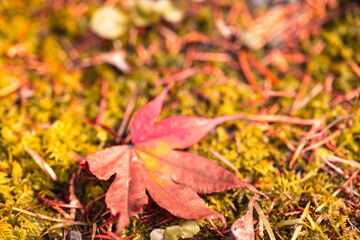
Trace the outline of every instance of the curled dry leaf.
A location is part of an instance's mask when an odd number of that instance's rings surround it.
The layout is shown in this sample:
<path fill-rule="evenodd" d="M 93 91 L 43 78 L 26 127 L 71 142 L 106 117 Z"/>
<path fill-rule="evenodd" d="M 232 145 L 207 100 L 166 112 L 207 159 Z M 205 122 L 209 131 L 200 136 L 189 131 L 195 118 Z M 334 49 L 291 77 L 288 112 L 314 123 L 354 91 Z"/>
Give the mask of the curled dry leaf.
<path fill-rule="evenodd" d="M 100 61 L 110 64 L 114 66 L 121 71 L 125 73 L 129 73 L 131 72 L 131 68 L 129 64 L 127 63 L 126 58 L 126 52 L 122 50 L 118 50 L 111 52 L 103 53 L 100 55 L 98 57 Z"/>
<path fill-rule="evenodd" d="M 107 180 L 115 174 L 115 179 L 107 192 L 105 201 L 113 215 L 119 215 L 118 232 L 129 223 L 129 217 L 142 212 L 144 205 L 148 203 L 148 198 L 146 190 L 156 203 L 178 217 L 186 219 L 196 219 L 200 218 L 219 219 L 226 225 L 225 219 L 222 214 L 214 212 L 207 208 L 204 202 L 198 194 L 207 194 L 237 188 L 246 188 L 258 194 L 263 194 L 250 184 L 240 181 L 233 174 L 204 157 L 193 153 L 175 150 L 187 148 L 197 143 L 212 129 L 219 124 L 239 118 L 238 116 L 223 116 L 212 118 L 189 116 L 179 116 L 171 117 L 158 121 L 164 99 L 169 89 L 165 89 L 157 97 L 135 112 L 129 124 L 133 145 L 121 145 L 110 147 L 87 156 L 81 163 L 84 168 L 102 180 Z"/>
<path fill-rule="evenodd" d="M 11 83 L 7 86 L 3 88 L 0 89 L 0 98 L 8 95 L 16 91 L 20 88 L 25 84 L 25 81 L 17 80 L 19 79 L 13 78 L 15 79 L 11 79 Z"/>
<path fill-rule="evenodd" d="M 231 227 L 232 235 L 233 233 L 233 238 L 236 240 L 254 240 L 255 236 L 253 224 L 253 212 L 254 204 L 257 200 L 257 196 L 252 197 L 250 200 L 246 214 L 241 217 L 241 218 L 237 219 Z"/>

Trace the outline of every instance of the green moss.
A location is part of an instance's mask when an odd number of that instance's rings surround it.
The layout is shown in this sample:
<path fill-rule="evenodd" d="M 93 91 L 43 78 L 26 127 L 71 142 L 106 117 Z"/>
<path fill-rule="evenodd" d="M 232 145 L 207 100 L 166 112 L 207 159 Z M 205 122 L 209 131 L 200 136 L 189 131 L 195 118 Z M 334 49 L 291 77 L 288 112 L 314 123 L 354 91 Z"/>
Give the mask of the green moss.
<path fill-rule="evenodd" d="M 319 81 L 323 81 L 329 72 L 335 74 L 335 78 L 334 85 L 338 91 L 347 91 L 359 84 L 358 78 L 354 78 L 353 72 L 349 66 L 349 62 L 353 61 L 358 64 L 360 63 L 360 58 L 358 42 L 360 39 L 360 35 L 358 30 L 360 25 L 359 8 L 355 8 L 351 11 L 346 11 L 343 16 L 328 23 L 319 37 L 326 43 L 324 50 L 318 55 L 313 58 L 310 63 L 313 76 Z"/>

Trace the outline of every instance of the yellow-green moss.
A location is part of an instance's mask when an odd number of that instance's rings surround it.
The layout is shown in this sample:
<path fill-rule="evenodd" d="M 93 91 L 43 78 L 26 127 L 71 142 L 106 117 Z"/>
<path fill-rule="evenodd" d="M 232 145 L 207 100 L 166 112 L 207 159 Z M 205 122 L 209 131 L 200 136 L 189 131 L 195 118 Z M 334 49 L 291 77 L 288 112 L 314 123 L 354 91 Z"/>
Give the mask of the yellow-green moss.
<path fill-rule="evenodd" d="M 58 11 L 52 11 L 52 6 L 43 1 L 0 1 L 0 34 L 0 89 L 19 79 L 26 79 L 26 83 L 22 90 L 0 98 L 0 239 L 60 239 L 64 237 L 63 229 L 54 229 L 42 236 L 55 223 L 12 210 L 11 206 L 24 209 L 43 203 L 34 194 L 39 193 L 50 199 L 57 199 L 68 203 L 70 176 L 79 169 L 78 160 L 75 155 L 85 156 L 96 151 L 115 144 L 115 138 L 105 130 L 87 123 L 86 119 L 96 119 L 101 98 L 101 77 L 109 80 L 108 104 L 101 123 L 116 131 L 120 124 L 131 95 L 130 89 L 131 83 L 137 86 L 136 110 L 159 93 L 162 88 L 154 86 L 153 81 L 163 76 L 156 68 L 182 68 L 185 60 L 185 52 L 181 51 L 177 54 L 169 53 L 163 44 L 153 56 L 154 65 L 134 67 L 133 72 L 125 75 L 108 65 L 81 67 L 81 63 L 70 58 L 64 38 L 74 46 L 86 41 L 89 17 L 95 8 L 92 3 L 84 9 L 83 15 L 77 16 L 69 6 L 64 6 Z M 315 230 L 305 226 L 297 239 L 332 239 L 329 231 L 341 239 L 355 239 L 359 234 L 359 212 L 356 207 L 343 201 L 349 197 L 342 191 L 336 198 L 331 195 L 347 180 L 334 170 L 330 173 L 323 170 L 325 163 L 316 155 L 309 165 L 306 159 L 299 157 L 293 170 L 288 170 L 288 161 L 292 154 L 286 145 L 286 139 L 296 146 L 306 128 L 293 125 L 271 124 L 272 135 L 267 135 L 265 126 L 249 125 L 249 121 L 238 121 L 221 125 L 211 132 L 198 144 L 188 149 L 211 159 L 223 167 L 228 168 L 209 153 L 208 148 L 213 148 L 231 162 L 239 170 L 243 180 L 256 184 L 257 188 L 275 200 L 275 206 L 268 216 L 271 226 L 296 217 L 283 215 L 293 210 L 291 206 L 304 207 L 310 201 L 311 216 L 317 225 Z M 246 82 L 239 72 L 223 64 L 214 63 L 230 78 L 226 83 L 216 84 L 217 77 L 200 73 L 195 74 L 182 84 L 176 84 L 169 94 L 161 118 L 176 115 L 198 115 L 210 117 L 241 112 L 254 113 L 275 103 L 279 104 L 279 114 L 287 114 L 291 107 L 293 99 L 281 97 L 250 105 L 243 105 L 261 96 L 243 88 L 239 82 Z M 327 45 L 321 54 L 312 58 L 310 65 L 311 75 L 315 82 L 323 82 L 328 73 L 335 74 L 335 90 L 341 92 L 352 90 L 360 85 L 359 77 L 355 75 L 348 64 L 350 60 L 360 64 L 359 38 L 360 17 L 357 8 L 328 24 L 317 39 L 322 39 Z M 210 209 L 223 213 L 230 225 L 246 211 L 250 191 L 237 189 L 231 191 L 203 196 Z M 349 107 L 340 104 L 330 108 L 332 95 L 322 92 L 296 112 L 296 117 L 326 119 L 329 124 L 337 116 L 350 114 Z M 360 161 L 360 118 L 352 118 L 342 122 L 343 128 L 340 135 L 334 139 L 339 151 L 351 160 Z M 215 29 L 211 6 L 204 3 L 196 16 L 186 17 L 177 30 L 181 36 L 193 29 L 210 35 Z M 105 182 L 88 179 L 93 176 L 83 171 L 76 185 L 76 195 L 84 205 L 106 192 L 111 181 Z M 68 227 L 78 229 L 83 233 L 89 231 L 92 223 L 101 224 L 110 217 L 103 198 L 86 207 L 86 215 L 77 210 L 76 220 L 87 222 L 90 226 Z M 121 237 L 127 237 L 166 219 L 166 213 L 150 201 L 143 215 L 150 218 L 148 222 L 133 218 Z M 46 69 L 45 73 L 29 67 L 25 57 L 10 58 L 6 55 L 7 49 L 19 42 L 26 42 L 26 54 L 35 54 Z M 147 46 L 155 40 L 164 38 L 153 29 L 147 28 L 145 36 L 137 37 L 134 47 L 127 43 L 125 38 L 120 40 L 127 51 L 129 63 L 135 64 L 137 54 L 134 48 L 141 44 Z M 39 154 L 54 170 L 59 180 L 54 181 L 39 168 L 24 148 L 24 144 Z M 284 90 L 290 87 L 297 91 L 302 82 L 290 73 L 281 78 L 281 83 L 273 86 L 275 90 Z M 94 54 L 112 50 L 113 42 L 105 41 L 80 53 L 80 58 L 88 58 Z M 202 219 L 196 221 L 201 228 L 199 235 L 208 237 L 217 235 L 207 221 Z M 61 218 L 60 214 L 47 205 L 30 210 L 50 217 Z M 294 228 L 283 226 L 276 231 L 286 239 L 290 239 Z M 241 152 L 237 152 L 234 138 L 230 138 L 236 131 L 241 139 Z M 260 198 L 259 203 L 264 210 L 270 207 L 271 202 Z M 132 239 L 148 239 L 150 230 L 137 235 Z M 360 114 L 359 106 L 351 102 L 352 114 Z M 176 219 L 158 227 L 177 225 L 180 221 Z M 309 50 L 313 41 L 303 45 L 304 52 Z M 204 48 L 216 51 L 216 47 L 207 44 Z M 265 50 L 260 50 L 255 54 L 260 58 Z M 10 71 L 9 66 L 16 67 L 16 71 Z M 197 61 L 193 65 L 202 66 Z M 323 204 L 323 209 L 315 212 Z M 214 221 L 220 228 L 220 222 Z M 259 82 L 264 81 L 257 76 Z"/>

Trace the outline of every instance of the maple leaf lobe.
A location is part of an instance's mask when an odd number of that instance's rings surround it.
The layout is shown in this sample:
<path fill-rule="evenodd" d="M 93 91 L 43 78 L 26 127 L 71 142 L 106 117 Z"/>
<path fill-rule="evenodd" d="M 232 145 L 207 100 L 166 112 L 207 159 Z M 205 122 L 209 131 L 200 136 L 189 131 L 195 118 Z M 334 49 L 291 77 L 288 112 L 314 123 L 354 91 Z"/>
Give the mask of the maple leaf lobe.
<path fill-rule="evenodd" d="M 133 143 L 137 143 L 139 138 L 144 130 L 150 128 L 158 119 L 160 115 L 162 107 L 163 102 L 167 94 L 168 90 L 168 88 L 166 88 L 154 99 L 136 111 L 132 117 L 129 123 L 129 127 L 131 134 L 132 141 Z"/>

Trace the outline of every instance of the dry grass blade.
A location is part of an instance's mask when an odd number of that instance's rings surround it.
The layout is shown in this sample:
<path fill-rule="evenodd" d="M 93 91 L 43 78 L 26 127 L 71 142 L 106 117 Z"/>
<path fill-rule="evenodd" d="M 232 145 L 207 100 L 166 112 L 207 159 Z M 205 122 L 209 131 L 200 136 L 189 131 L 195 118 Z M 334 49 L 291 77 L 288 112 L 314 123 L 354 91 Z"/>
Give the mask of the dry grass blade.
<path fill-rule="evenodd" d="M 229 161 L 219 153 L 211 148 L 208 148 L 208 150 L 209 152 L 223 163 L 234 171 L 239 178 L 241 175 L 237 168 Z"/>
<path fill-rule="evenodd" d="M 65 228 L 71 226 L 75 226 L 80 225 L 85 226 L 89 225 L 85 222 L 76 221 L 72 222 L 62 223 L 56 224 L 51 227 L 46 231 L 44 232 L 42 236 L 46 235 L 50 230 L 61 228 Z"/>
<path fill-rule="evenodd" d="M 286 220 L 275 225 L 276 229 L 277 228 L 284 226 L 297 224 L 301 224 L 301 219 L 299 218 L 295 219 Z"/>
<path fill-rule="evenodd" d="M 55 181 L 57 180 L 57 177 L 55 173 L 52 169 L 44 160 L 41 156 L 32 150 L 30 149 L 24 144 L 24 148 L 28 153 L 34 160 L 41 169 Z"/>
<path fill-rule="evenodd" d="M 303 225 L 298 225 L 296 228 L 292 237 L 291 240 L 296 240 L 300 233 L 302 229 Z M 309 209 L 310 205 L 310 202 L 308 202 L 300 218 L 301 221 L 303 221 L 306 217 L 308 214 Z"/>
<path fill-rule="evenodd" d="M 311 225 L 312 230 L 315 230 L 316 228 L 315 222 L 314 222 L 309 213 L 306 215 L 306 219 L 307 218 Z"/>
<path fill-rule="evenodd" d="M 97 224 L 95 223 L 92 224 L 92 229 L 91 240 L 94 240 L 95 238 L 97 228 Z"/>
<path fill-rule="evenodd" d="M 45 220 L 53 221 L 55 222 L 70 223 L 74 221 L 72 220 L 59 219 L 47 216 L 41 214 L 37 214 L 26 210 L 15 207 L 13 207 L 0 203 L 0 205 L 4 206 L 5 207 L 11 208 L 12 210 L 20 212 L 31 216 Z"/>
<path fill-rule="evenodd" d="M 254 206 L 259 215 L 260 219 L 262 220 L 264 224 L 268 234 L 271 240 L 276 240 L 275 236 L 269 222 L 266 217 L 264 213 L 258 203 L 255 203 Z"/>

